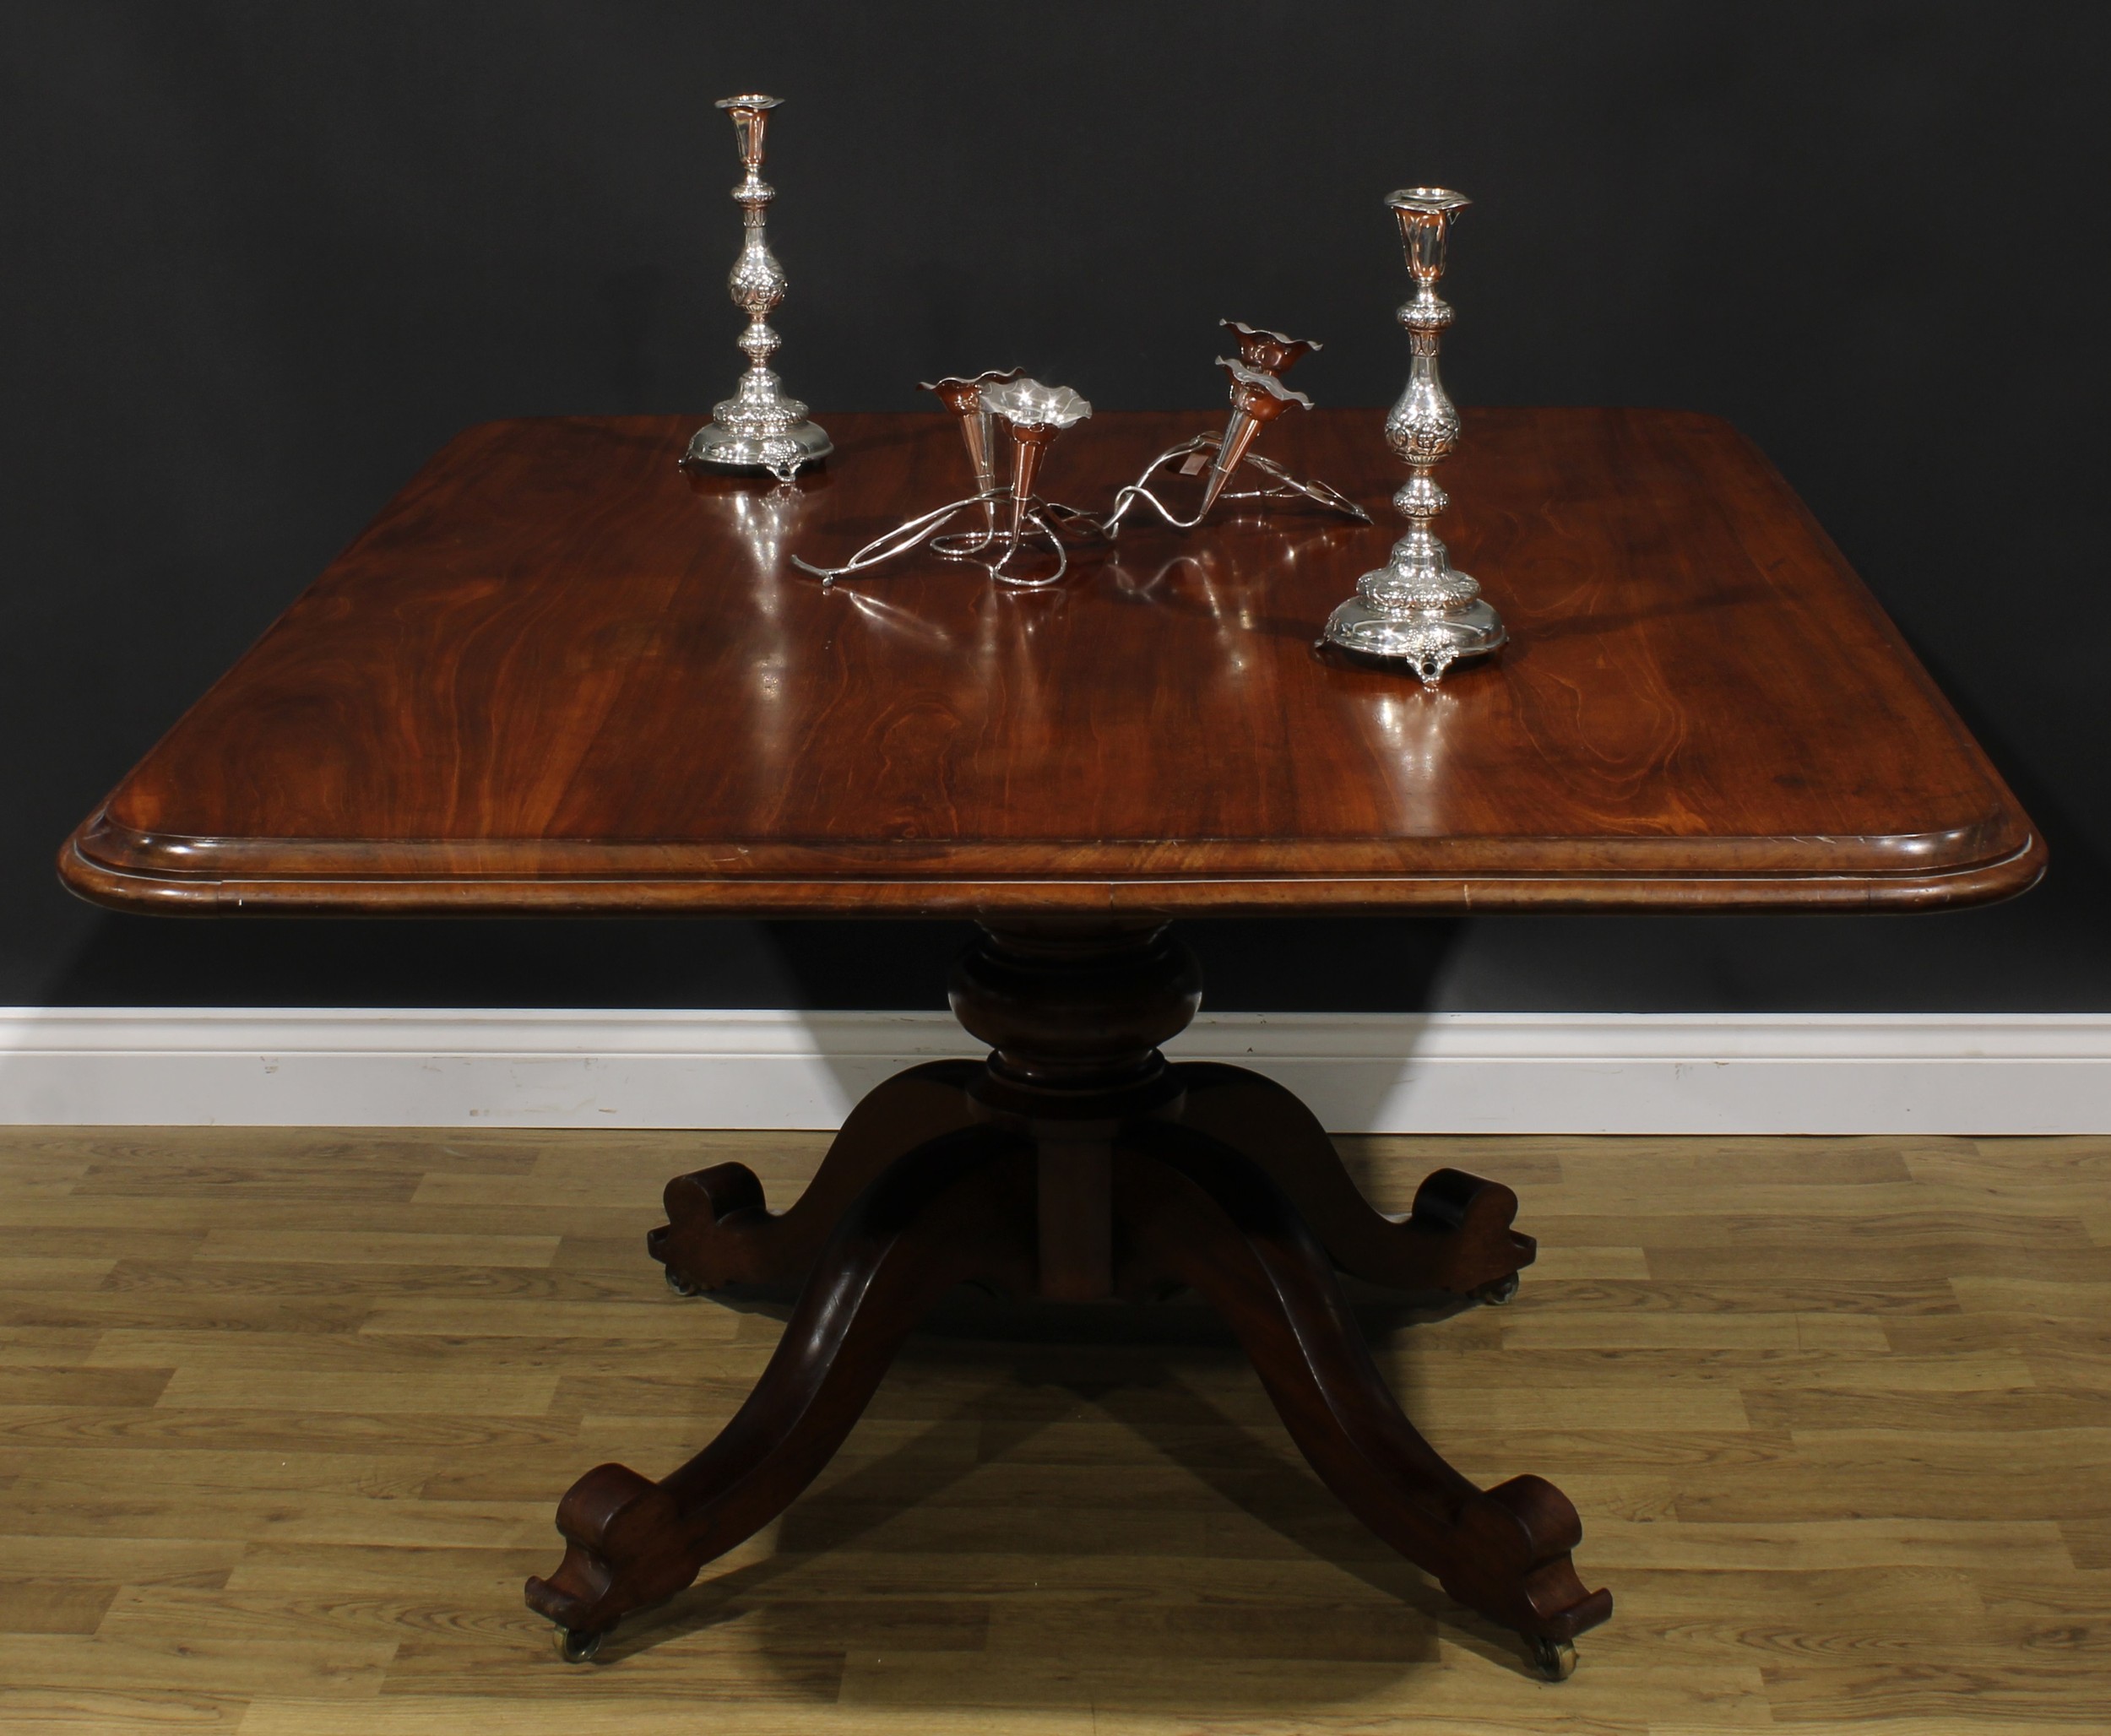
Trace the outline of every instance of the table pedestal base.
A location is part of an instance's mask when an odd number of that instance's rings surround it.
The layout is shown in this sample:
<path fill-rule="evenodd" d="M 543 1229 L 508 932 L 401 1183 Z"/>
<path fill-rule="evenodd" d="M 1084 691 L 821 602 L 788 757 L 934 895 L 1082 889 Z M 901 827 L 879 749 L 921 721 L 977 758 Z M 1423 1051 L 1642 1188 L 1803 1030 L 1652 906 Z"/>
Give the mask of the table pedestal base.
<path fill-rule="evenodd" d="M 1405 1290 L 1507 1299 L 1534 1244 L 1510 1228 L 1517 1204 L 1510 1189 L 1446 1169 L 1426 1179 L 1407 1219 L 1388 1219 L 1365 1203 L 1318 1122 L 1289 1091 L 1257 1074 L 1218 1064 L 1167 1064 L 1157 1050 L 1193 1017 L 1201 985 L 1191 956 L 1162 925 L 990 925 L 956 968 L 952 1000 L 963 1026 L 995 1046 L 988 1062 L 935 1062 L 896 1075 L 856 1106 L 810 1185 L 788 1212 L 772 1215 L 753 1172 L 735 1163 L 674 1179 L 665 1191 L 670 1221 L 648 1244 L 677 1289 L 804 1281 L 796 1309 L 757 1388 L 715 1441 L 659 1484 L 616 1463 L 590 1470 L 562 1500 L 556 1518 L 567 1552 L 552 1576 L 528 1581 L 527 1602 L 560 1626 L 567 1656 L 583 1657 L 627 1614 L 679 1592 L 705 1565 L 779 1516 L 817 1476 L 854 1426 L 908 1332 L 956 1284 L 1064 1300 L 1144 1299 L 1191 1288 L 1220 1312 L 1251 1358 L 1293 1438 L 1326 1484 L 1381 1537 L 1438 1579 L 1450 1596 L 1528 1639 L 1538 1667 L 1557 1678 L 1574 1666 L 1573 1636 L 1609 1617 L 1609 1595 L 1586 1590 L 1570 1560 L 1582 1531 L 1574 1507 L 1553 1485 L 1525 1474 L 1484 1492 L 1446 1464 L 1401 1413 L 1359 1332 L 1337 1272 Z"/>

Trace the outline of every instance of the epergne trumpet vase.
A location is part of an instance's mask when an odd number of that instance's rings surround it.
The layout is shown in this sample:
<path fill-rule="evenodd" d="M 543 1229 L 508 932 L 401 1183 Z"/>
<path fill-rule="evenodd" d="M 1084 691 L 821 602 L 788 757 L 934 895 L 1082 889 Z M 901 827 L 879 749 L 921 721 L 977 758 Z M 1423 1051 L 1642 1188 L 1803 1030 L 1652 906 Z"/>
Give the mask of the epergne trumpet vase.
<path fill-rule="evenodd" d="M 1233 333 L 1241 352 L 1238 360 L 1216 359 L 1229 381 L 1231 411 L 1224 431 L 1198 435 L 1157 455 L 1134 481 L 1121 489 L 1103 527 L 1107 535 L 1117 534 L 1121 520 L 1138 501 L 1146 502 L 1169 524 L 1181 530 L 1197 527 L 1222 500 L 1307 500 L 1365 523 L 1370 519 L 1365 510 L 1324 483 L 1301 481 L 1270 460 L 1249 451 L 1256 437 L 1267 424 L 1294 405 L 1310 410 L 1311 399 L 1283 386 L 1279 377 L 1304 355 L 1321 350 L 1321 344 L 1222 318 L 1218 323 Z M 1183 519 L 1148 486 L 1159 471 L 1180 459 L 1179 475 L 1206 474 L 1202 500 L 1193 513 Z M 1272 480 L 1267 487 L 1231 491 L 1227 485 L 1243 462 Z"/>
<path fill-rule="evenodd" d="M 1009 585 L 1031 589 L 1054 584 L 1067 572 L 1068 553 L 1053 518 L 1099 529 L 1088 515 L 1040 500 L 1034 489 L 1045 452 L 1060 432 L 1091 415 L 1091 404 L 1070 388 L 1046 387 L 1014 369 L 970 377 L 950 377 L 928 386 L 958 419 L 977 485 L 976 493 L 909 519 L 865 545 L 840 566 L 822 568 L 793 555 L 791 563 L 830 583 L 924 547 L 947 558 L 977 560 L 992 578 Z M 1011 570 L 1030 538 L 1053 551 L 1057 562 L 1053 573 L 1024 578 Z M 957 517 L 979 507 L 984 522 L 979 532 L 943 534 Z M 996 480 L 998 450 L 1009 452 L 1008 480 L 1001 489 Z"/>
<path fill-rule="evenodd" d="M 732 118 L 745 178 L 731 194 L 742 211 L 745 241 L 729 278 L 730 297 L 750 321 L 738 342 L 751 363 L 732 398 L 714 406 L 712 420 L 692 437 L 684 461 L 730 469 L 770 471 L 782 480 L 833 451 L 830 437 L 808 418 L 807 405 L 783 393 L 778 377 L 768 365 L 782 342 L 767 320 L 787 293 L 787 277 L 767 243 L 766 214 L 775 191 L 760 178 L 768 116 L 782 99 L 760 95 L 742 95 L 717 102 Z"/>
<path fill-rule="evenodd" d="M 947 554 L 973 554 L 987 547 L 998 533 L 996 465 L 999 418 L 983 402 L 984 389 L 1022 378 L 1024 370 L 1017 367 L 1002 371 L 989 371 L 971 378 L 948 377 L 934 382 L 920 382 L 920 389 L 933 393 L 958 418 L 985 513 L 986 528 L 979 540 L 964 536 L 934 540 L 934 545 Z"/>
<path fill-rule="evenodd" d="M 1456 315 L 1435 290 L 1444 271 L 1449 225 L 1470 201 L 1447 188 L 1414 187 L 1392 193 L 1387 202 L 1397 217 L 1415 295 L 1397 312 L 1410 338 L 1413 357 L 1408 385 L 1388 415 L 1384 429 L 1389 447 L 1411 469 L 1409 480 L 1392 496 L 1395 507 L 1408 523 L 1408 532 L 1395 545 L 1388 564 L 1359 578 L 1356 596 L 1338 606 L 1325 626 L 1324 641 L 1362 655 L 1405 661 L 1426 687 L 1435 687 L 1454 661 L 1492 652 L 1506 642 L 1506 629 L 1473 578 L 1452 567 L 1445 544 L 1433 534 L 1430 524 L 1449 505 L 1449 497 L 1433 479 L 1432 469 L 1454 450 L 1461 431 L 1458 414 L 1445 391 L 1437 368 L 1441 335 Z"/>

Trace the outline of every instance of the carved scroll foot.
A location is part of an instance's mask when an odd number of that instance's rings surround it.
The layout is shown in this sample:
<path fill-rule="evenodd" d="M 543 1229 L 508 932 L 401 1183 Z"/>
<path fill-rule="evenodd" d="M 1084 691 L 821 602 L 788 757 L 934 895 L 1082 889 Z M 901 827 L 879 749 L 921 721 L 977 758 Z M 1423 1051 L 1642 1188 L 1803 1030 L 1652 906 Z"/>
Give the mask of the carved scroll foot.
<path fill-rule="evenodd" d="M 1224 1064 L 1184 1063 L 1177 1069 L 1187 1094 L 1180 1120 L 1246 1156 L 1281 1186 L 1340 1269 L 1370 1283 L 1405 1290 L 1441 1291 L 1500 1301 L 1516 1292 L 1515 1275 L 1535 1256 L 1534 1240 L 1511 1229 L 1518 1204 L 1511 1189 L 1452 1169 L 1438 1169 L 1422 1183 L 1408 1218 L 1394 1220 L 1367 1202 L 1317 1119 L 1292 1092 L 1261 1074 Z"/>
<path fill-rule="evenodd" d="M 1035 1278 L 1034 1173 L 1030 1152 L 1014 1134 L 981 1126 L 940 1136 L 902 1158 L 856 1200 L 825 1245 L 776 1351 L 753 1392 L 714 1441 L 657 1484 L 619 1463 L 599 1466 L 578 1481 L 560 1503 L 556 1522 L 567 1549 L 553 1575 L 526 1582 L 528 1605 L 558 1625 L 580 1654 L 628 1614 L 673 1596 L 703 1567 L 781 1513 L 822 1468 L 855 1424 L 908 1332 L 949 1288 L 972 1278 L 1025 1293 Z"/>
<path fill-rule="evenodd" d="M 1582 1531 L 1576 1509 L 1551 1484 L 1523 1475 L 1484 1492 L 1446 1464 L 1401 1413 L 1362 1339 L 1327 1255 L 1279 1186 L 1243 1154 L 1185 1127 L 1131 1130 L 1115 1177 L 1114 1212 L 1130 1256 L 1123 1288 L 1134 1291 L 1168 1276 L 1196 1289 L 1223 1315 L 1245 1348 L 1293 1438 L 1327 1486 L 1380 1537 L 1436 1577 L 1453 1598 L 1529 1639 L 1565 1642 L 1610 1615 L 1609 1593 L 1586 1590 L 1570 1559 Z"/>
<path fill-rule="evenodd" d="M 744 1164 L 728 1163 L 672 1179 L 662 1196 L 670 1222 L 647 1233 L 648 1252 L 665 1267 L 670 1286 L 690 1295 L 735 1283 L 790 1287 L 803 1281 L 845 1209 L 892 1162 L 930 1139 L 979 1123 L 964 1090 L 984 1070 L 978 1061 L 929 1062 L 893 1077 L 866 1095 L 850 1113 L 812 1180 L 790 1208 L 779 1214 L 768 1211 L 761 1182 Z"/>

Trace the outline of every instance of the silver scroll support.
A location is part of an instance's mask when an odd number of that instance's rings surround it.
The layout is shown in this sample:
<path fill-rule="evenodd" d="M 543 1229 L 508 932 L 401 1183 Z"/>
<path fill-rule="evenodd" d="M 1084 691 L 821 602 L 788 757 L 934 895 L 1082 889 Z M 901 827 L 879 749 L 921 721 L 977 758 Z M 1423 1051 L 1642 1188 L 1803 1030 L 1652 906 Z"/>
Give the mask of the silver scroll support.
<path fill-rule="evenodd" d="M 1321 344 L 1222 318 L 1218 323 L 1234 334 L 1240 353 L 1237 361 L 1217 358 L 1229 381 L 1231 412 L 1222 433 L 1202 433 L 1157 455 L 1134 481 L 1121 489 L 1103 527 L 1108 536 L 1117 534 L 1121 519 L 1138 501 L 1148 503 L 1169 525 L 1184 530 L 1198 525 L 1221 501 L 1286 501 L 1303 498 L 1363 523 L 1371 522 L 1366 511 L 1325 483 L 1302 481 L 1272 461 L 1249 450 L 1262 428 L 1293 406 L 1311 409 L 1311 399 L 1283 385 L 1280 377 L 1305 355 L 1320 350 Z M 1181 518 L 1151 490 L 1150 484 L 1159 471 L 1177 461 L 1182 475 L 1207 472 L 1201 502 L 1191 517 Z M 1228 485 L 1242 462 L 1270 480 L 1265 487 L 1232 491 Z"/>
<path fill-rule="evenodd" d="M 969 377 L 952 377 L 926 385 L 958 418 L 977 484 L 974 494 L 909 519 L 864 545 L 840 566 L 823 568 L 792 556 L 791 563 L 830 583 L 925 547 L 946 558 L 974 561 L 1001 583 L 1029 589 L 1054 584 L 1067 572 L 1067 552 L 1058 525 L 1099 528 L 1088 514 L 1041 500 L 1034 487 L 1045 451 L 1060 432 L 1091 415 L 1091 404 L 1070 388 L 1045 386 L 1015 370 Z M 1024 577 L 1012 569 L 1030 540 L 1053 550 L 1056 570 L 1039 577 Z M 948 532 L 955 518 L 980 508 L 981 527 L 967 532 Z M 1009 479 L 1001 489 L 996 480 L 999 442 L 1009 450 Z"/>
<path fill-rule="evenodd" d="M 1387 566 L 1361 576 L 1355 596 L 1336 608 L 1325 627 L 1323 641 L 1361 655 L 1404 661 L 1426 687 L 1435 687 L 1453 662 L 1490 653 L 1506 643 L 1507 630 L 1473 578 L 1452 567 L 1445 544 L 1432 534 L 1430 524 L 1449 505 L 1449 496 L 1433 480 L 1431 469 L 1454 450 L 1460 435 L 1460 420 L 1438 377 L 1441 335 L 1454 319 L 1454 309 L 1435 293 L 1445 268 L 1448 225 L 1470 202 L 1462 194 L 1439 187 L 1414 187 L 1393 192 L 1387 201 L 1397 217 L 1415 294 L 1397 313 L 1410 337 L 1413 357 L 1409 382 L 1384 424 L 1387 444 L 1412 472 L 1392 501 L 1410 529 L 1394 546 Z"/>
<path fill-rule="evenodd" d="M 728 279 L 730 298 L 750 320 L 738 344 L 751 362 L 733 398 L 714 405 L 712 420 L 693 436 L 683 462 L 737 470 L 767 470 L 785 482 L 802 466 L 823 459 L 833 448 L 827 433 L 808 419 L 807 405 L 783 393 L 779 380 L 767 365 L 782 342 L 767 317 L 784 300 L 789 280 L 767 243 L 764 219 L 775 192 L 760 176 L 768 116 L 782 99 L 751 94 L 722 99 L 715 106 L 730 114 L 746 178 L 731 193 L 741 210 L 746 240 Z"/>

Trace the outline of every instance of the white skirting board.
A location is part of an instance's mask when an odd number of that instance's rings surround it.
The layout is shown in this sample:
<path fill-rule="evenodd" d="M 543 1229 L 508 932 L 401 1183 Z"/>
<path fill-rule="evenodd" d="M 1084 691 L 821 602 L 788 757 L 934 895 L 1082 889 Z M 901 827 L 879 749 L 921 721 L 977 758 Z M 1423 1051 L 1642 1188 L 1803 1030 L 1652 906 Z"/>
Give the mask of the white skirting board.
<path fill-rule="evenodd" d="M 325 1009 L 0 1009 L 0 1122 L 20 1125 L 214 1125 L 826 1129 L 887 1074 L 920 1061 L 979 1052 L 942 1013 Z M 1205 1014 L 1169 1048 L 1175 1057 L 1230 1061 L 1278 1078 L 1337 1132 L 1705 1134 L 2033 1134 L 2111 1132 L 2111 1014 L 1913 1015 Z"/>

